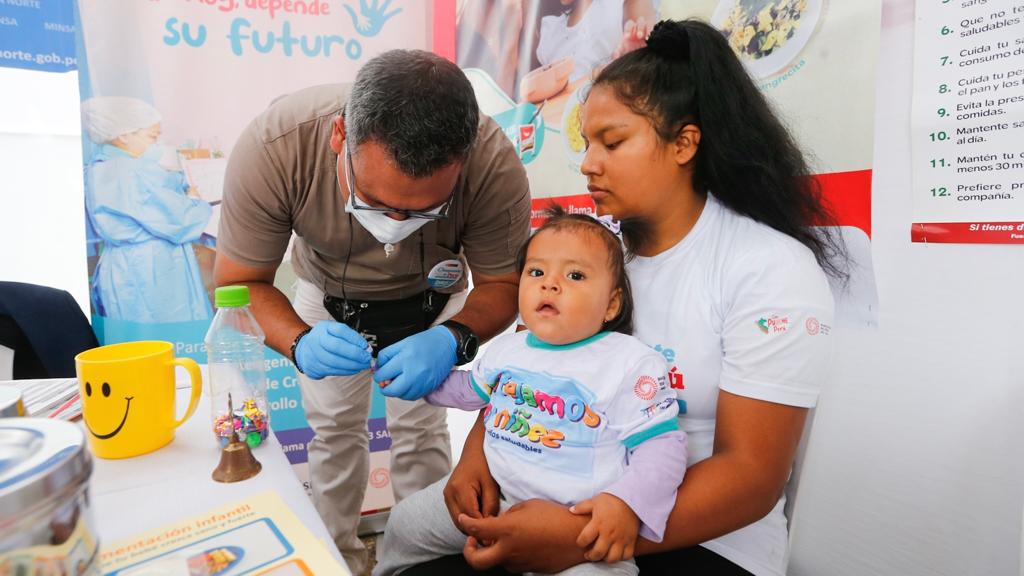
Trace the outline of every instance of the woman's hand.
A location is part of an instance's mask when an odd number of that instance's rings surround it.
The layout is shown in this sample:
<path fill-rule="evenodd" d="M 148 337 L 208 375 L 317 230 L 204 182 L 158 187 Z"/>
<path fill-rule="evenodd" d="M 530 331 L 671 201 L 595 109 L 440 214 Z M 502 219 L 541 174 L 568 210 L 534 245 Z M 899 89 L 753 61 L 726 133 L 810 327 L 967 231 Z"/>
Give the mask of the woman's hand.
<path fill-rule="evenodd" d="M 582 529 L 591 520 L 588 515 L 574 515 L 565 507 L 551 502 L 534 499 L 517 504 L 498 517 L 477 519 L 462 514 L 455 524 L 469 536 L 463 552 L 468 563 L 476 570 L 489 569 L 499 565 L 514 572 L 534 571 L 548 573 L 558 572 L 586 561 L 581 548 L 577 547 L 576 540 Z M 491 543 L 485 547 L 482 542 Z"/>
<path fill-rule="evenodd" d="M 477 519 L 497 515 L 499 507 L 499 488 L 491 476 L 483 451 L 483 438 L 484 430 L 481 415 L 467 437 L 462 454 L 443 491 L 445 502 L 454 524 L 459 527 L 458 517 L 462 515 Z"/>

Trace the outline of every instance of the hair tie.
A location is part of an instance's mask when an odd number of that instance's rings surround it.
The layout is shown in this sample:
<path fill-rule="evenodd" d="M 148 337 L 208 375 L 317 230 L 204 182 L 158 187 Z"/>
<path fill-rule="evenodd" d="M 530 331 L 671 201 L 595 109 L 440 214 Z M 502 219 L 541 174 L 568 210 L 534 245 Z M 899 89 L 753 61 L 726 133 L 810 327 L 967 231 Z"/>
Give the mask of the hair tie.
<path fill-rule="evenodd" d="M 689 40 L 689 34 L 684 21 L 662 20 L 653 27 L 647 41 L 647 47 L 660 56 L 672 61 L 689 60 L 690 55 Z"/>
<path fill-rule="evenodd" d="M 594 214 L 589 214 L 591 218 L 592 218 L 615 236 L 621 242 L 623 241 L 620 222 L 611 215 L 598 216 Z"/>

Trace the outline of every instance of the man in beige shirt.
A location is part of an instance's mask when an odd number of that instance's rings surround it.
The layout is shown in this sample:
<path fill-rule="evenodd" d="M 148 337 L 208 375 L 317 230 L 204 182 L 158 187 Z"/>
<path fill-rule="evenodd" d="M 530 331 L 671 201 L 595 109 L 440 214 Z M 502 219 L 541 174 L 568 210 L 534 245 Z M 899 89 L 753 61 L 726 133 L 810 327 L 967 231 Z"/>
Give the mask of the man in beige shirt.
<path fill-rule="evenodd" d="M 310 475 L 315 504 L 354 574 L 363 573 L 367 554 L 355 534 L 369 469 L 367 422 L 372 387 L 386 380 L 388 427 L 392 438 L 391 461 L 392 487 L 397 501 L 449 473 L 451 456 L 444 410 L 399 398 L 419 398 L 440 384 L 454 366 L 472 360 L 478 341 L 493 337 L 515 319 L 517 296 L 516 253 L 529 232 L 530 198 L 525 171 L 510 142 L 493 120 L 480 114 L 469 79 L 453 64 L 428 52 L 395 50 L 366 62 L 352 85 L 315 86 L 276 100 L 243 131 L 231 154 L 226 178 L 215 270 L 216 284 L 248 284 L 254 313 L 266 335 L 268 345 L 293 360 L 299 370 L 304 409 L 315 434 L 309 446 Z M 292 261 L 299 280 L 294 303 L 272 285 L 293 233 Z M 371 371 L 371 351 L 376 354 L 375 372 Z M 466 293 L 469 272 L 475 287 Z"/>

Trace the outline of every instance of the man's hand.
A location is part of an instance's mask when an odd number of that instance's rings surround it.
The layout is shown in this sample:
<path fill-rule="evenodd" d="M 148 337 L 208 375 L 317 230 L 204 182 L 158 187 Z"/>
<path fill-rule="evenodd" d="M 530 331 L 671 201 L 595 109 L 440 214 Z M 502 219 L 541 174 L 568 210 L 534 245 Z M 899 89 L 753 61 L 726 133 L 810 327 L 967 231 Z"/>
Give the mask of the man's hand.
<path fill-rule="evenodd" d="M 335 321 L 324 320 L 316 324 L 311 331 L 301 338 L 295 350 L 295 361 L 305 375 L 315 380 L 334 375 L 353 375 L 369 368 L 371 356 L 367 349 L 368 345 L 364 338 L 346 325 Z"/>
<path fill-rule="evenodd" d="M 623 501 L 617 497 L 607 493 L 600 493 L 592 498 L 581 502 L 569 509 L 572 513 L 580 515 L 591 514 L 591 520 L 583 529 L 576 541 L 577 546 L 586 550 L 585 557 L 591 561 L 604 561 L 613 563 L 632 558 L 634 553 L 634 547 L 639 529 L 639 519 L 630 507 Z"/>
<path fill-rule="evenodd" d="M 379 383 L 390 381 L 381 391 L 385 396 L 396 397 L 407 400 L 415 400 L 423 397 L 438 387 L 445 379 L 456 363 L 456 340 L 451 331 L 445 326 L 436 326 L 425 331 L 408 337 L 382 350 L 378 354 L 374 380 Z"/>

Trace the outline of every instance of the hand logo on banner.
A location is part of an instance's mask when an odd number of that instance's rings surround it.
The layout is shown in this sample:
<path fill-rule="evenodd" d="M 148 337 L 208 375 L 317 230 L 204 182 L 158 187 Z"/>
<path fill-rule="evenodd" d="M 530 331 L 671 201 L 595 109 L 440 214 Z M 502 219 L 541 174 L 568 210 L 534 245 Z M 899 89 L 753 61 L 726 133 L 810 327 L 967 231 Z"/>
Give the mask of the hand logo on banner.
<path fill-rule="evenodd" d="M 375 36 L 382 30 L 383 26 L 388 20 L 402 11 L 401 7 L 389 13 L 386 12 L 392 1 L 393 0 L 384 0 L 383 5 L 377 0 L 359 0 L 361 14 L 357 15 L 354 8 L 347 4 L 343 6 L 352 18 L 353 24 L 357 32 L 361 35 L 367 37 Z"/>

